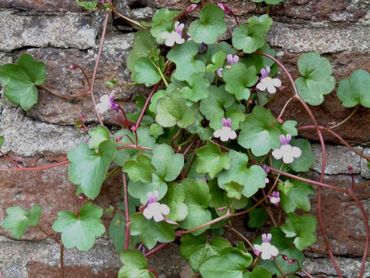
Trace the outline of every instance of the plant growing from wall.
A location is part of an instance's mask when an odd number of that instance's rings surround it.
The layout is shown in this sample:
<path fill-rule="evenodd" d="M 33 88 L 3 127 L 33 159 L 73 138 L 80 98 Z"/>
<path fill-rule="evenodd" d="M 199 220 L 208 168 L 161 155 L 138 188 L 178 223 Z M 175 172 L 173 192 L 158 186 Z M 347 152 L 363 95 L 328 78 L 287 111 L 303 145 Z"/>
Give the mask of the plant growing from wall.
<path fill-rule="evenodd" d="M 351 196 L 362 213 L 367 233 L 360 276 L 363 276 L 369 241 L 368 219 L 362 204 L 351 189 L 345 189 L 324 182 L 322 173 L 318 181 L 303 177 L 313 164 L 314 159 L 309 141 L 298 138 L 300 131 L 310 129 L 317 133 L 323 152 L 323 170 L 326 156 L 323 134 L 329 132 L 351 148 L 332 128 L 318 125 L 309 105 L 320 105 L 336 86 L 329 61 L 315 52 L 303 54 L 297 62 L 299 76 L 295 81 L 267 43 L 266 36 L 273 22 L 270 15 L 252 16 L 242 23 L 226 4 L 214 4 L 203 1 L 199 4 L 192 4 L 182 11 L 163 9 L 157 10 L 150 23 L 137 22 L 120 14 L 109 1 L 76 1 L 79 5 L 89 10 L 104 10 L 105 16 L 100 47 L 89 90 L 94 103 L 99 125 L 88 130 L 89 141 L 76 146 L 67 153 L 68 161 L 34 168 L 1 169 L 8 171 L 37 171 L 68 164 L 68 178 L 76 187 L 76 192 L 87 200 L 79 212 L 61 211 L 56 215 L 52 227 L 55 232 L 51 237 L 61 245 L 61 275 L 64 276 L 63 265 L 64 248 L 76 248 L 82 251 L 90 250 L 99 236 L 108 233 L 121 257 L 123 265 L 117 277 L 156 277 L 155 271 L 148 268 L 147 258 L 173 242 L 179 243 L 181 255 L 188 261 L 193 271 L 203 277 L 294 277 L 295 273 L 302 272 L 303 250 L 315 242 L 317 225 L 323 237 L 339 277 L 341 272 L 334 258 L 322 224 L 320 204 L 317 219 L 310 214 L 310 198 L 316 191 L 318 200 L 322 189 L 342 192 Z M 138 29 L 127 63 L 133 82 L 153 89 L 135 113 L 128 113 L 116 102 L 113 94 L 102 96 L 99 101 L 95 100 L 94 85 L 99 64 L 110 11 L 124 18 Z M 5 98 L 27 111 L 37 102 L 38 89 L 46 79 L 45 65 L 25 53 L 15 64 L 0 66 L 0 80 L 4 87 Z M 363 70 L 357 70 L 349 78 L 338 82 L 337 95 L 345 107 L 370 107 L 370 74 Z M 114 209 L 114 216 L 107 231 L 102 223 L 103 209 L 93 203 L 112 169 L 122 171 L 123 201 Z M 38 223 L 43 209 L 36 204 L 30 211 L 18 206 L 9 208 L 2 224 L 16 238 L 21 238 L 32 225 L 44 230 Z M 272 98 L 278 98 L 281 85 L 280 74 L 287 75 L 293 94 L 276 118 L 266 106 Z M 297 126 L 295 119 L 284 119 L 285 108 L 293 102 L 302 106 L 312 121 L 313 126 Z M 116 111 L 126 125 L 117 131 L 111 131 L 104 124 L 101 116 L 109 110 Z M 233 226 L 234 218 L 248 215 L 248 228 L 260 232 L 250 239 Z M 228 230 L 241 240 L 232 243 L 222 235 Z M 225 19 L 225 15 L 235 19 L 236 26 L 232 29 Z M 277 4 L 282 1 L 263 1 L 269 4 Z"/>

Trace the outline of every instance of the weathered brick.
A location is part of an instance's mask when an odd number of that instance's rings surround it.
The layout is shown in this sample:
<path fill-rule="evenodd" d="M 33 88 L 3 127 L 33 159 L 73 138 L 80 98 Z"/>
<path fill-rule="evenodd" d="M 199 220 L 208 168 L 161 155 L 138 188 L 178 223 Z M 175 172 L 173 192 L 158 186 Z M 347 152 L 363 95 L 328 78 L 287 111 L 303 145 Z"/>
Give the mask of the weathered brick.
<path fill-rule="evenodd" d="M 8 207 L 19 205 L 29 209 L 32 205 L 37 204 L 43 207 L 43 211 L 40 224 L 49 234 L 53 233 L 51 226 L 56 217 L 58 211 L 67 210 L 77 212 L 85 202 L 76 197 L 76 187 L 68 181 L 67 166 L 60 166 L 46 170 L 22 172 L 16 171 L 0 171 L 0 219 L 4 219 Z M 96 199 L 96 203 L 100 206 L 105 209 L 112 205 L 116 207 L 121 200 L 119 194 L 122 184 L 120 174 L 107 179 L 102 189 L 101 195 Z M 50 154 L 44 157 L 40 156 L 36 156 L 32 158 L 17 157 L 12 155 L 9 156 L 15 158 L 22 163 L 22 167 L 34 167 L 52 163 L 56 161 L 62 161 L 66 159 L 66 155 L 52 155 Z M 45 235 L 35 228 L 33 228 L 25 235 L 24 239 L 33 240 L 39 240 L 45 238 Z M 10 163 L 4 158 L 0 158 L 0 169 L 14 168 L 15 166 Z M 11 237 L 9 233 L 0 227 L 0 235 L 5 235 Z M 106 224 L 109 224 L 110 219 L 107 215 Z"/>
<path fill-rule="evenodd" d="M 61 15 L 24 15 L 8 10 L 0 10 L 0 16 L 2 19 L 2 24 L 0 30 L 0 51 L 10 51 L 24 47 L 44 47 L 51 46 L 63 48 L 73 48 L 86 49 L 95 47 L 95 40 L 98 33 L 100 18 L 99 16 L 90 16 L 86 14 L 81 14 L 73 13 Z"/>
<path fill-rule="evenodd" d="M 365 228 L 360 211 L 356 206 L 352 198 L 348 195 L 343 193 L 339 193 L 329 189 L 324 189 L 322 192 L 321 212 L 322 211 L 324 227 L 332 245 L 334 254 L 340 256 L 353 256 L 358 257 L 362 256 L 366 234 Z M 368 214 L 370 213 L 370 181 L 356 177 L 354 186 L 356 195 L 361 202 Z M 325 176 L 324 182 L 342 188 L 350 189 L 352 185 L 351 176 L 341 175 L 335 176 Z M 316 254 L 327 255 L 325 245 L 318 229 L 318 242 L 308 249 L 308 251 Z M 316 201 L 313 197 L 312 214 L 316 215 Z M 310 177 L 318 181 L 318 174 Z"/>
<path fill-rule="evenodd" d="M 365 127 L 370 125 L 370 110 L 363 107 L 360 107 L 352 118 L 342 125 L 334 130 L 346 140 L 354 144 L 364 144 L 370 140 L 370 129 Z M 337 81 L 349 77 L 352 72 L 360 68 L 370 71 L 370 56 L 363 53 L 353 52 L 344 52 L 339 54 L 325 55 L 332 63 L 335 77 Z M 319 106 L 314 106 L 310 107 L 319 125 L 330 127 L 340 122 L 344 119 L 351 113 L 353 109 L 344 108 L 336 96 L 335 91 L 330 94 L 325 96 L 325 100 L 323 104 Z M 286 102 L 292 95 L 289 81 L 284 73 L 280 70 L 281 74 L 279 76 L 282 80 L 283 85 L 268 106 L 273 112 L 277 116 Z M 313 125 L 312 121 L 299 102 L 295 101 L 288 106 L 283 117 L 284 120 L 293 119 L 297 120 L 300 125 Z M 298 76 L 296 65 L 299 55 L 286 52 L 282 52 L 278 58 L 288 69 L 294 79 Z M 300 131 L 300 136 L 313 140 L 318 141 L 317 134 L 312 130 Z M 339 140 L 325 131 L 324 136 L 326 142 L 339 144 Z"/>

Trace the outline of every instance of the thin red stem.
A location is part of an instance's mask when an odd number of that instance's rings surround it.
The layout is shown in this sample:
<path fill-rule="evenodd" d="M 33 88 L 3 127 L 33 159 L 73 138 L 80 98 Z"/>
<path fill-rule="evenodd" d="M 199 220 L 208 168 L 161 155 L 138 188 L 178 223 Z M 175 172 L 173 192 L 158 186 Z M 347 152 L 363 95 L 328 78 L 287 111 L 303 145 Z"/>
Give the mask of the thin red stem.
<path fill-rule="evenodd" d="M 147 99 L 142 109 L 139 117 L 136 123 L 135 127 L 138 128 L 140 126 L 144 116 L 147 109 L 150 104 L 151 99 L 156 91 L 157 91 L 159 86 L 161 82 L 159 82 L 154 86 Z"/>
<path fill-rule="evenodd" d="M 108 23 L 109 18 L 109 14 L 108 11 L 105 15 L 105 19 L 103 25 L 103 29 L 100 41 L 100 43 L 97 58 L 96 60 L 92 78 L 90 89 L 90 92 L 91 98 L 93 102 L 95 111 L 98 118 L 100 124 L 104 126 L 101 116 L 96 109 L 96 102 L 94 96 L 94 87 L 98 69 L 102 53 L 105 39 Z"/>
<path fill-rule="evenodd" d="M 323 182 L 326 165 L 326 151 L 324 139 L 318 124 L 311 110 L 307 104 L 303 100 L 300 96 L 299 92 L 296 86 L 293 78 L 285 66 L 278 60 L 274 57 L 268 54 L 260 53 L 264 56 L 267 57 L 275 62 L 284 72 L 287 76 L 292 86 L 293 91 L 294 95 L 299 101 L 308 114 L 310 118 L 314 124 L 316 132 L 318 136 L 322 151 L 322 160 L 320 178 L 320 182 Z M 317 196 L 316 194 L 317 202 L 317 216 L 319 224 L 319 228 L 324 240 L 330 259 L 339 277 L 342 278 L 343 276 L 339 266 L 333 254 L 332 248 L 329 240 L 327 237 L 323 222 L 321 204 L 321 188 L 319 187 L 317 191 Z"/>
<path fill-rule="evenodd" d="M 160 244 L 154 248 L 145 253 L 145 257 L 149 257 L 153 255 L 159 251 L 165 248 L 170 244 L 168 243 L 162 243 Z"/>
<path fill-rule="evenodd" d="M 129 247 L 130 237 L 130 221 L 129 206 L 128 191 L 126 175 L 127 174 L 123 173 L 123 189 L 125 213 L 125 235 L 124 248 L 126 251 Z"/>
<path fill-rule="evenodd" d="M 20 171 L 18 172 L 27 171 L 38 171 L 45 170 L 56 167 L 62 166 L 67 164 L 70 162 L 67 160 L 61 162 L 44 165 L 35 167 L 30 167 L 18 168 L 0 169 L 0 171 Z"/>

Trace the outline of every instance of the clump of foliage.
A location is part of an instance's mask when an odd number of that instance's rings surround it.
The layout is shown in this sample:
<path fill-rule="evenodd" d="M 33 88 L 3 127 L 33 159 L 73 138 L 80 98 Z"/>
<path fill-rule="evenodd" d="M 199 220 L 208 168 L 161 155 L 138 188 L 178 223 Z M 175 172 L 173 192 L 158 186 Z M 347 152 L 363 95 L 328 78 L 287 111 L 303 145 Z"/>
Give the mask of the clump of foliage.
<path fill-rule="evenodd" d="M 314 122 L 312 129 L 320 135 L 324 128 L 318 126 L 308 105 L 320 105 L 336 86 L 329 61 L 315 52 L 303 54 L 297 62 L 299 76 L 295 81 L 275 57 L 275 52 L 267 43 L 266 36 L 274 22 L 269 15 L 252 16 L 242 23 L 225 4 L 191 4 L 183 11 L 164 9 L 157 10 L 151 22 L 146 24 L 127 19 L 138 29 L 127 63 L 133 82 L 153 88 L 146 101 L 138 102 L 136 113 L 126 113 L 123 107 L 116 102 L 113 94 L 103 96 L 95 107 L 101 125 L 88 129 L 89 141 L 78 145 L 68 152 L 68 176 L 79 195 L 86 197 L 86 202 L 79 212 L 63 211 L 58 213 L 52 227 L 60 236 L 55 238 L 62 246 L 87 251 L 93 247 L 97 238 L 106 232 L 102 220 L 104 210 L 93 203 L 112 169 L 121 171 L 123 176 L 123 201 L 109 211 L 113 216 L 108 232 L 124 264 L 117 277 L 155 277 L 154 271 L 148 268 L 147 258 L 173 241 L 179 242 L 181 255 L 188 261 L 194 272 L 204 277 L 292 277 L 301 270 L 304 257 L 302 251 L 316 241 L 317 220 L 310 213 L 310 199 L 315 192 L 312 186 L 340 191 L 355 196 L 351 190 L 342 189 L 323 183 L 322 175 L 319 182 L 303 178 L 301 174 L 307 172 L 315 161 L 309 141 L 298 138 L 299 130 L 296 120 L 283 118 L 286 107 L 293 101 L 300 103 Z M 46 79 L 45 65 L 25 53 L 16 63 L 0 66 L 0 81 L 5 85 L 5 95 L 10 102 L 28 111 L 37 101 L 37 89 Z M 370 74 L 363 70 L 357 70 L 347 79 L 339 82 L 337 95 L 345 107 L 370 106 Z M 42 208 L 35 206 L 29 211 L 17 206 L 9 208 L 2 225 L 17 238 L 21 238 L 29 227 L 38 225 Z M 277 118 L 267 107 L 272 98 L 278 98 L 281 85 L 280 74 L 287 74 L 293 94 Z M 120 130 L 112 132 L 104 124 L 100 116 L 109 110 L 118 111 L 126 124 Z M 246 215 L 248 229 L 257 233 L 257 237 L 249 238 L 233 227 L 233 218 Z M 79 5 L 90 10 L 100 9 L 117 12 L 109 1 L 77 1 Z M 223 236 L 227 229 L 242 240 L 232 243 Z M 237 25 L 232 29 L 225 19 L 225 13 L 230 18 L 236 18 Z M 277 4 L 282 1 L 265 1 L 266 4 Z"/>

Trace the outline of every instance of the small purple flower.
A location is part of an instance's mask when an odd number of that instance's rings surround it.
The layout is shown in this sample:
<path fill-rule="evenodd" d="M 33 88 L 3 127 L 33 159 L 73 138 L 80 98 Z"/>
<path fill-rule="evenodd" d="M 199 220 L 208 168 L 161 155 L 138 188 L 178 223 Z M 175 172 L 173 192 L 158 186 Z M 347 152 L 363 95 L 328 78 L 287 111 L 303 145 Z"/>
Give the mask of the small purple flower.
<path fill-rule="evenodd" d="M 120 107 L 115 101 L 114 96 L 114 94 L 110 94 L 109 96 L 107 95 L 105 95 L 100 98 L 100 102 L 96 105 L 96 109 L 98 113 L 102 114 L 107 111 L 111 109 L 111 110 L 118 111 Z"/>
<path fill-rule="evenodd" d="M 217 76 L 221 78 L 223 77 L 223 74 L 224 68 L 218 68 L 216 71 Z"/>
<path fill-rule="evenodd" d="M 289 144 L 292 138 L 293 137 L 289 134 L 285 135 L 287 136 L 281 135 L 280 134 L 279 138 L 281 145 L 285 145 Z"/>
<path fill-rule="evenodd" d="M 167 205 L 158 203 L 159 193 L 158 191 L 153 191 L 155 192 L 151 192 L 147 193 L 148 201 L 145 208 L 143 212 L 144 217 L 148 219 L 149 219 L 153 218 L 155 222 L 159 222 L 165 220 L 166 220 L 166 216 L 170 213 L 170 209 Z"/>
<path fill-rule="evenodd" d="M 262 234 L 262 241 L 265 243 L 270 243 L 272 239 L 272 235 L 271 233 L 265 234 L 266 233 Z"/>
<path fill-rule="evenodd" d="M 225 14 L 230 15 L 234 15 L 234 14 L 230 7 L 227 5 L 223 3 L 217 3 L 218 7 L 222 9 L 225 13 Z"/>
<path fill-rule="evenodd" d="M 175 24 L 175 30 L 170 32 L 164 32 L 161 34 L 161 38 L 163 39 L 166 46 L 171 47 L 175 45 L 176 44 L 183 44 L 185 41 L 183 37 L 183 30 L 185 26 L 183 23 L 177 22 Z"/>
<path fill-rule="evenodd" d="M 231 139 L 235 139 L 237 136 L 236 132 L 232 129 L 232 120 L 229 118 L 222 118 L 221 123 L 222 121 L 222 127 L 214 132 L 213 136 L 217 138 L 220 138 L 221 141 L 225 142 Z"/>
<path fill-rule="evenodd" d="M 260 76 L 261 74 L 260 79 L 261 80 L 268 77 L 270 73 L 271 69 L 270 71 L 270 67 L 264 67 L 266 68 L 262 68 L 260 71 Z"/>
<path fill-rule="evenodd" d="M 278 205 L 280 202 L 280 193 L 277 191 L 273 191 L 270 196 L 268 196 L 270 203 L 275 204 L 273 205 Z"/>
<path fill-rule="evenodd" d="M 227 118 L 222 118 L 222 124 L 224 127 L 228 127 L 231 128 L 232 122 L 230 118 L 225 119 Z"/>
<path fill-rule="evenodd" d="M 277 89 L 275 89 L 281 86 L 281 80 L 277 78 L 272 78 L 269 76 L 270 72 L 270 68 L 268 67 L 266 67 L 261 69 L 260 74 L 261 75 L 259 80 L 260 80 L 256 87 L 257 87 L 258 90 L 262 91 L 266 91 L 266 90 L 271 94 L 272 94 L 276 93 Z"/>
<path fill-rule="evenodd" d="M 257 244 L 254 245 L 254 251 L 255 255 L 260 256 L 261 254 L 261 258 L 264 260 L 268 260 L 272 258 L 277 256 L 279 252 L 277 248 L 271 244 L 272 235 L 269 233 L 267 234 L 262 234 L 262 243 L 261 245 Z"/>
<path fill-rule="evenodd" d="M 183 23 L 177 22 L 175 24 L 175 32 L 177 32 L 181 37 L 183 34 L 183 30 L 185 26 Z"/>
<path fill-rule="evenodd" d="M 285 135 L 287 136 L 281 135 L 279 137 L 281 145 L 280 148 L 273 150 L 272 155 L 274 158 L 278 160 L 283 159 L 284 163 L 288 164 L 293 162 L 295 158 L 299 158 L 302 154 L 302 153 L 301 149 L 295 146 L 291 146 L 290 143 L 292 136 L 289 134 Z"/>
<path fill-rule="evenodd" d="M 270 171 L 271 170 L 269 166 L 265 165 L 262 166 L 262 167 L 266 174 L 268 174 Z M 268 184 L 269 182 L 269 180 L 267 176 L 265 179 L 265 183 Z"/>
<path fill-rule="evenodd" d="M 239 56 L 230 54 L 228 54 L 227 57 L 227 65 L 230 66 L 231 66 L 238 63 L 239 61 Z"/>
<path fill-rule="evenodd" d="M 199 5 L 196 4 L 192 4 L 188 6 L 185 11 L 187 12 L 185 13 L 190 13 L 194 11 L 197 7 Z"/>

